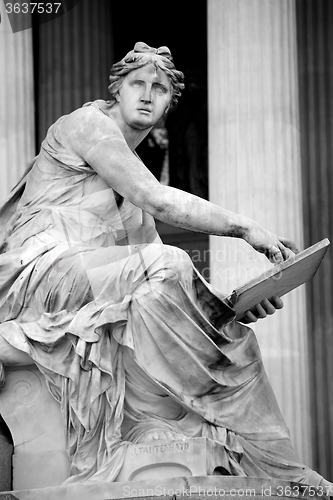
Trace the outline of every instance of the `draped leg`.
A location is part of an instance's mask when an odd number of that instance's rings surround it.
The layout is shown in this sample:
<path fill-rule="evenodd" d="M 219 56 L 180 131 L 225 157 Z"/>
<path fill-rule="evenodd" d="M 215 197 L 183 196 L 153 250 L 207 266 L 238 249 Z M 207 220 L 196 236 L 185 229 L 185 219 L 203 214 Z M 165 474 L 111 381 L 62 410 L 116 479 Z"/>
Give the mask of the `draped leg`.
<path fill-rule="evenodd" d="M 322 478 L 303 464 L 293 450 L 287 429 L 265 372 L 256 338 L 251 329 L 234 321 L 234 313 L 223 300 L 221 293 L 213 289 L 197 272 L 187 254 L 178 248 L 154 244 L 96 249 L 73 247 L 61 252 L 57 249 L 55 259 L 45 254 L 29 272 L 30 280 L 26 295 L 19 300 L 23 306 L 21 316 L 0 325 L 0 335 L 14 347 L 29 354 L 45 375 L 51 393 L 59 400 L 63 411 L 72 461 L 72 477 L 69 482 L 91 479 L 115 480 L 124 456 L 124 439 L 135 442 L 145 429 L 162 427 L 172 429 L 190 437 L 205 436 L 221 441 L 228 450 L 233 473 L 294 480 L 313 485 L 321 484 Z M 37 310 L 43 312 L 29 322 L 25 316 Z"/>

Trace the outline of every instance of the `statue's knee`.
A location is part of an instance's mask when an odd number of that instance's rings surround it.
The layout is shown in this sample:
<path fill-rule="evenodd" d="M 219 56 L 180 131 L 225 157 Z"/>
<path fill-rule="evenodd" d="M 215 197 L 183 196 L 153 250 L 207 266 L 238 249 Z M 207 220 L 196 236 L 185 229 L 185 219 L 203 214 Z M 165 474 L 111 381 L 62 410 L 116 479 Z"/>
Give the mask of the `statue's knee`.
<path fill-rule="evenodd" d="M 193 267 L 192 262 L 187 252 L 180 248 L 172 246 L 165 245 L 164 255 L 166 267 L 170 269 L 173 273 L 182 275 L 185 272 L 192 271 Z"/>
<path fill-rule="evenodd" d="M 28 365 L 33 364 L 33 360 L 27 353 L 15 348 L 0 335 L 0 360 L 5 366 L 10 365 Z"/>

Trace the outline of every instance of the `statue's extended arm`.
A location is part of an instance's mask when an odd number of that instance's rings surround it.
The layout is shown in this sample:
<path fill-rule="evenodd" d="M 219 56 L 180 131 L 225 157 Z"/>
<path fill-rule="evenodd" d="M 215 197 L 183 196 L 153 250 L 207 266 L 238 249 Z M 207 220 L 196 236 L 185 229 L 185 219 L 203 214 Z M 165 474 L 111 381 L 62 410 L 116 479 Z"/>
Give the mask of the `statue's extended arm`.
<path fill-rule="evenodd" d="M 294 244 L 286 239 L 277 237 L 262 227 L 250 218 L 237 214 L 184 191 L 168 186 L 161 185 L 135 154 L 131 151 L 116 124 L 111 119 L 95 113 L 90 120 L 87 116 L 77 126 L 69 129 L 70 139 L 75 150 L 107 183 L 111 187 L 122 196 L 154 217 L 169 224 L 189 230 L 215 235 L 242 238 L 250 244 L 257 251 L 265 254 L 271 262 L 275 263 L 287 258 L 290 253 L 288 249 L 297 252 Z"/>

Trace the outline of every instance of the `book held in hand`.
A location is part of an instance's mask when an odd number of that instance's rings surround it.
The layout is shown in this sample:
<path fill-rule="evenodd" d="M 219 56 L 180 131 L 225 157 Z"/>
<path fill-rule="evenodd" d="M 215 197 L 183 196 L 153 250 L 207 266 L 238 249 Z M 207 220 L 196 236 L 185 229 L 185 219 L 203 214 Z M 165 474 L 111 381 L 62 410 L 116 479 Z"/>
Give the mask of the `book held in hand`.
<path fill-rule="evenodd" d="M 248 311 L 265 299 L 269 299 L 275 296 L 282 296 L 297 287 L 303 284 L 314 276 L 330 244 L 329 240 L 326 238 L 273 267 L 262 274 L 234 290 L 226 299 L 229 304 L 235 311 L 237 320 L 241 319 L 245 314 Z"/>

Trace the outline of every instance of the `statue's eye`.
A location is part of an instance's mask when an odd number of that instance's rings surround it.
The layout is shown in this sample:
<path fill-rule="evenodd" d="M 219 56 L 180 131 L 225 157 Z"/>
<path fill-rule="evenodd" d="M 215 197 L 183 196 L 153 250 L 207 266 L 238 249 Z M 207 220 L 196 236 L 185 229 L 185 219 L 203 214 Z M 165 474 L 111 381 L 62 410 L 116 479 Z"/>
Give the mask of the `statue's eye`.
<path fill-rule="evenodd" d="M 159 84 L 155 84 L 154 88 L 155 88 L 156 93 L 161 94 L 165 94 L 167 91 L 166 87 L 163 85 Z"/>
<path fill-rule="evenodd" d="M 132 86 L 138 88 L 139 88 L 142 86 L 143 82 L 140 80 L 135 80 L 132 82 Z"/>

